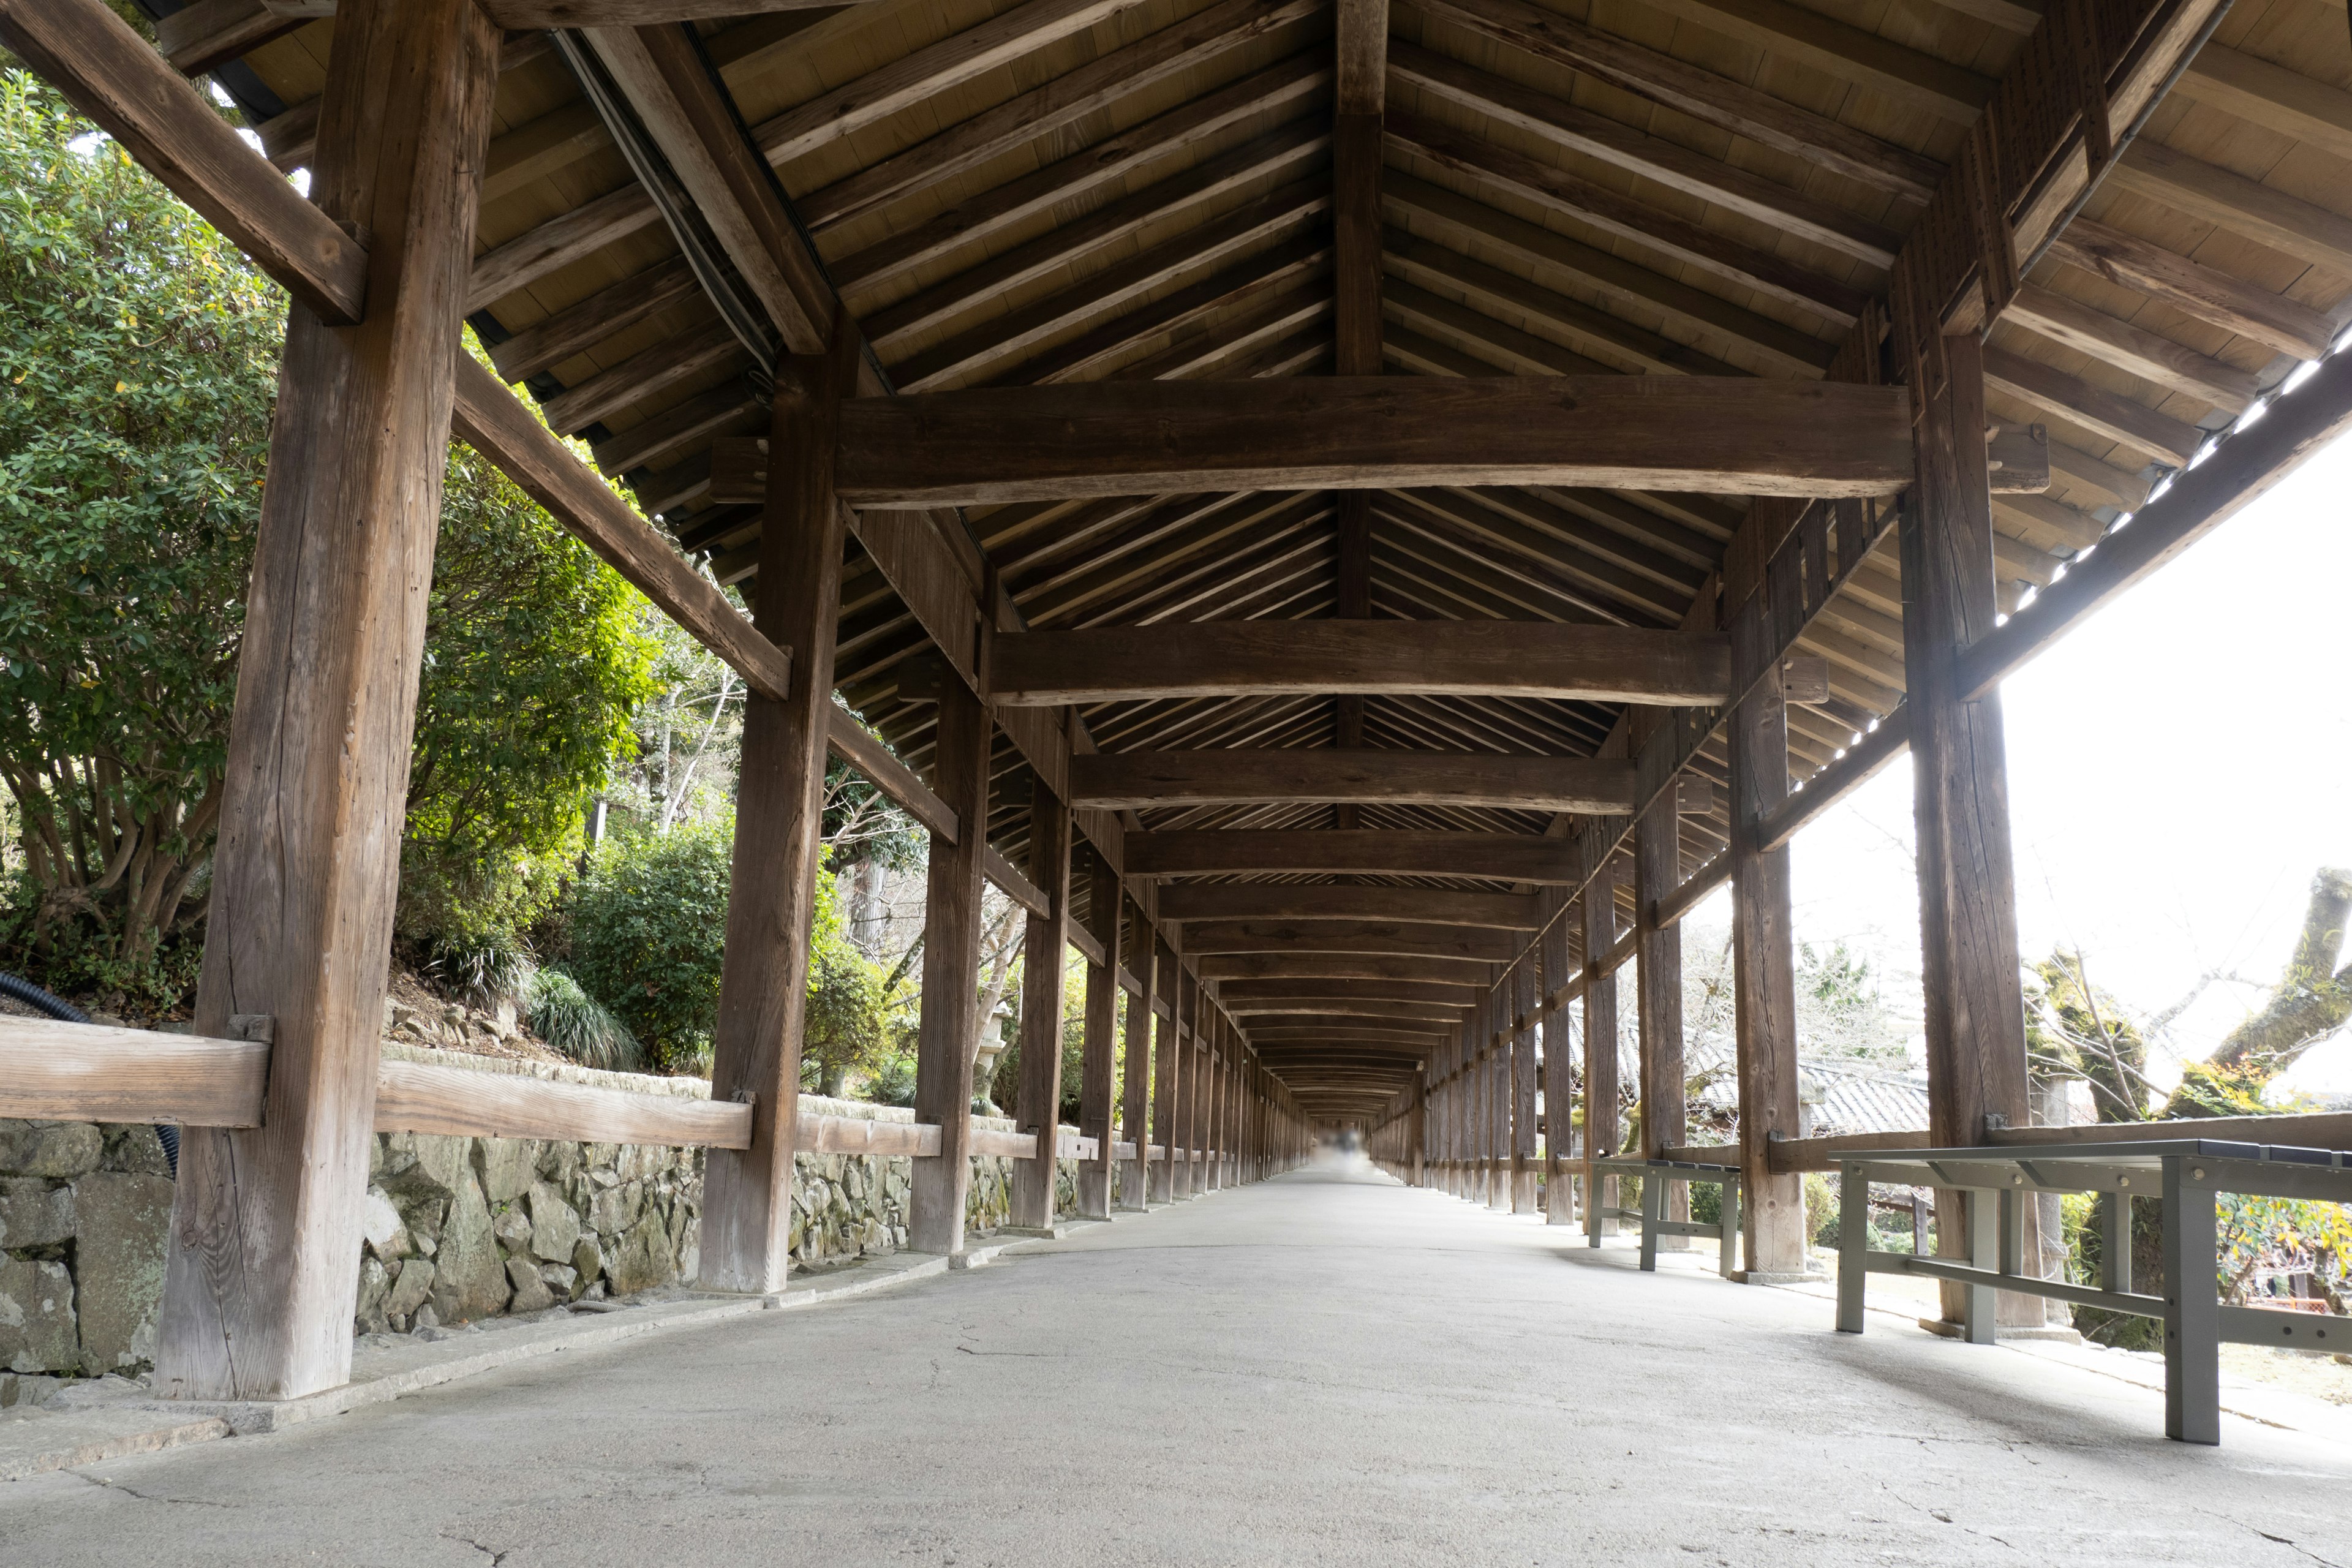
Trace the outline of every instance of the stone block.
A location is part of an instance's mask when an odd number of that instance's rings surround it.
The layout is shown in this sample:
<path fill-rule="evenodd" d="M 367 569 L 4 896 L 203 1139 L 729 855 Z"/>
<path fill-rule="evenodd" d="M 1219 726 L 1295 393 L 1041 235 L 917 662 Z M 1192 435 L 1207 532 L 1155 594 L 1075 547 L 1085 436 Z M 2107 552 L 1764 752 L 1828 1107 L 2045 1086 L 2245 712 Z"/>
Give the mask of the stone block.
<path fill-rule="evenodd" d="M 38 1177 L 0 1179 L 0 1247 L 19 1249 L 56 1245 L 70 1238 L 75 1231 L 74 1194 L 71 1186 L 56 1186 Z"/>
<path fill-rule="evenodd" d="M 591 1226 L 600 1235 L 617 1236 L 625 1232 L 636 1223 L 642 1209 L 643 1188 L 641 1184 L 633 1181 L 622 1185 L 599 1190 L 591 1200 L 589 1216 Z"/>
<path fill-rule="evenodd" d="M 494 1216 L 492 1232 L 510 1255 L 528 1251 L 532 1231 L 530 1217 L 520 1204 L 509 1204 Z"/>
<path fill-rule="evenodd" d="M 539 1274 L 541 1280 L 557 1300 L 569 1301 L 578 1293 L 580 1278 L 577 1270 L 566 1265 L 554 1263 L 543 1263 L 539 1266 Z"/>
<path fill-rule="evenodd" d="M 593 1237 L 583 1236 L 575 1245 L 572 1257 L 572 1265 L 583 1279 L 594 1282 L 601 1275 L 603 1268 L 601 1253 Z"/>
<path fill-rule="evenodd" d="M 625 1294 L 658 1287 L 676 1277 L 670 1239 L 657 1215 L 650 1215 L 624 1237 L 609 1268 L 609 1283 L 614 1293 Z"/>
<path fill-rule="evenodd" d="M 87 1123 L 0 1122 L 0 1176 L 70 1178 L 99 1168 L 105 1150 L 100 1127 Z"/>
<path fill-rule="evenodd" d="M 147 1363 L 152 1360 L 174 1186 L 170 1179 L 144 1174 L 93 1173 L 74 1183 L 78 1225 L 75 1255 L 80 1308 L 80 1339 L 86 1360 L 96 1372 L 110 1372 Z"/>
<path fill-rule="evenodd" d="M 541 1278 L 537 1265 L 525 1258 L 514 1258 L 506 1263 L 506 1271 L 512 1291 L 509 1310 L 517 1314 L 541 1310 L 554 1304 L 554 1296 Z"/>
<path fill-rule="evenodd" d="M 579 1214 L 558 1188 L 543 1181 L 534 1184 L 528 1194 L 530 1218 L 530 1251 L 538 1258 L 560 1262 L 570 1259 L 582 1236 L 582 1226 Z"/>
<path fill-rule="evenodd" d="M 504 1308 L 510 1290 L 493 1232 L 489 1208 L 470 1170 L 460 1174 L 439 1241 L 431 1302 L 439 1323 L 455 1323 L 493 1315 Z"/>
<path fill-rule="evenodd" d="M 476 1163 L 485 1197 L 492 1204 L 509 1202 L 526 1193 L 536 1178 L 540 1144 L 530 1140 L 487 1138 L 477 1141 Z"/>
<path fill-rule="evenodd" d="M 383 1188 L 371 1186 L 362 1200 L 362 1229 L 366 1249 L 377 1258 L 388 1263 L 411 1255 L 416 1248 L 402 1215 Z"/>
<path fill-rule="evenodd" d="M 434 1260 L 413 1256 L 400 1263 L 398 1274 L 385 1300 L 384 1310 L 389 1317 L 405 1318 L 416 1311 L 429 1298 L 436 1271 Z"/>
<path fill-rule="evenodd" d="M 365 1257 L 362 1261 L 359 1293 L 354 1313 L 355 1333 L 363 1334 L 385 1331 L 389 1325 L 385 1304 L 392 1288 L 392 1280 L 383 1262 L 374 1257 Z"/>
<path fill-rule="evenodd" d="M 171 1165 L 153 1125 L 145 1123 L 100 1124 L 104 1146 L 100 1168 L 122 1173 L 168 1176 L 172 1174 Z"/>
<path fill-rule="evenodd" d="M 57 1377 L 35 1374 L 0 1373 L 0 1409 L 19 1406 L 29 1409 L 39 1405 L 69 1385 Z"/>
<path fill-rule="evenodd" d="M 0 1367 L 19 1373 L 80 1370 L 81 1355 L 77 1331 L 73 1281 L 63 1264 L 45 1260 L 0 1259 Z"/>

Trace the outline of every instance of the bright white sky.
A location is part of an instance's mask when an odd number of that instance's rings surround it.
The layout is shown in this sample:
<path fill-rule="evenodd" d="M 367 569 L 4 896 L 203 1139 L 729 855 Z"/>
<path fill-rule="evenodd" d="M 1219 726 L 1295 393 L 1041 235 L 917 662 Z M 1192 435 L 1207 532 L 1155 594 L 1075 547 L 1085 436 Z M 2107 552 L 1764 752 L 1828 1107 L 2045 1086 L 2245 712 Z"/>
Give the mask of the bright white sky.
<path fill-rule="evenodd" d="M 2081 946 L 2094 982 L 2144 1016 L 2171 1005 L 2211 969 L 2242 975 L 2256 985 L 2215 984 L 2172 1028 L 2183 1055 L 2206 1055 L 2276 981 L 2298 931 L 2315 868 L 2352 866 L 2352 710 L 2346 707 L 2347 591 L 2352 574 L 2352 441 L 2338 444 L 2158 574 L 2080 626 L 2004 686 L 2021 952 L 2032 962 L 2060 942 Z M 1905 758 L 1806 831 L 1792 847 L 1797 936 L 1818 944 L 1839 939 L 1874 957 L 1889 1001 L 1916 1013 L 1918 938 L 1909 765 Z M 2318 1047 L 2282 1085 L 2315 1092 L 2352 1091 L 2352 1035 Z M 1693 913 L 1693 934 L 1728 922 L 1727 892 Z"/>

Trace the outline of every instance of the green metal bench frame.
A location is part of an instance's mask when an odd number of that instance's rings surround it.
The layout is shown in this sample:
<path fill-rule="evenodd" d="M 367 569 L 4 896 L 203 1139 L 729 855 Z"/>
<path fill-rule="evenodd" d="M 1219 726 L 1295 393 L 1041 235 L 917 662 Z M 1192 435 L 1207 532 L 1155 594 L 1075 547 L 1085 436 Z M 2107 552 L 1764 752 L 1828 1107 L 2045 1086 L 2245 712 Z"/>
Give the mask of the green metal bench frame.
<path fill-rule="evenodd" d="M 1736 1275 L 1740 1226 L 1741 1173 L 1738 1167 L 1614 1155 L 1590 1161 L 1591 1185 L 1585 1216 L 1589 1246 L 1601 1246 L 1601 1223 L 1606 1216 L 1633 1222 L 1641 1226 L 1641 1269 L 1654 1272 L 1658 1237 L 1667 1235 L 1716 1238 L 1718 1243 L 1718 1272 L 1727 1279 Z M 1664 1215 L 1664 1194 L 1670 1180 L 1718 1184 L 1722 1193 L 1720 1223 L 1713 1225 L 1667 1219 Z M 1600 1203 L 1600 1178 L 1611 1174 L 1643 1177 L 1642 1207 L 1639 1211 Z"/>

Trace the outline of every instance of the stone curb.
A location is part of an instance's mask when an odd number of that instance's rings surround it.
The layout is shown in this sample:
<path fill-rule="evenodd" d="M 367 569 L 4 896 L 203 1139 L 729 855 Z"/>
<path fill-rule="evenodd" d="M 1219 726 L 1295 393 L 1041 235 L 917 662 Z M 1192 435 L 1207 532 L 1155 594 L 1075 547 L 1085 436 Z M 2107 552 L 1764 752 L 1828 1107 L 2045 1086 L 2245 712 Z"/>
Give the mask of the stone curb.
<path fill-rule="evenodd" d="M 313 1395 L 284 1402 L 166 1403 L 143 1393 L 91 1392 L 68 1410 L 36 1412 L 0 1423 L 0 1481 L 222 1437 L 265 1433 L 376 1405 L 526 1360 L 725 1321 L 766 1310 L 808 1308 L 947 1272 L 950 1260 L 934 1256 L 895 1255 L 839 1270 L 793 1279 L 782 1294 L 761 1297 L 677 1296 L 541 1321 L 515 1321 L 511 1327 L 451 1331 L 429 1342 L 379 1348 L 362 1345 L 355 1354 L 353 1382 Z M 978 1248 L 992 1258 L 1003 1246 Z"/>

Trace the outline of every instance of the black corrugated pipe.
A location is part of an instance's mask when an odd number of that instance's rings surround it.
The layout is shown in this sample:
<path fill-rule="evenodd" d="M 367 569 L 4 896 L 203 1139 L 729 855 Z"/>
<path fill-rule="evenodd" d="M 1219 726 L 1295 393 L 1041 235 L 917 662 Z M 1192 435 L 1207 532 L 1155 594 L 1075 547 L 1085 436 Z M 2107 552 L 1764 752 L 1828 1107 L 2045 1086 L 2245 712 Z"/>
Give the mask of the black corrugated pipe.
<path fill-rule="evenodd" d="M 79 1009 L 41 987 L 13 974 L 0 971 L 0 994 L 38 1010 L 52 1019 L 89 1025 L 92 1020 Z M 179 1148 L 179 1128 L 170 1124 L 154 1124 L 154 1129 L 165 1154 L 172 1173 L 175 1178 Z"/>

